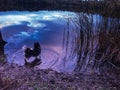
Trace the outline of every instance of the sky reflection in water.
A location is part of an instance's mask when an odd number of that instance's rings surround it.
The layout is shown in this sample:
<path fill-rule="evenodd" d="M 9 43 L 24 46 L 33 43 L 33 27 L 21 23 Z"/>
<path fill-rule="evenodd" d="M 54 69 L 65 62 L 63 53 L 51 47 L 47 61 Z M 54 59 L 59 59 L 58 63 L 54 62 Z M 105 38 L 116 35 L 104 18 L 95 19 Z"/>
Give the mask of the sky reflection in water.
<path fill-rule="evenodd" d="M 31 12 L 23 11 L 25 12 L 12 11 L 10 12 L 0 12 L 0 29 L 1 29 L 4 40 L 8 42 L 8 43 L 5 47 L 5 54 L 9 55 L 8 56 L 8 61 L 11 62 L 14 58 L 14 63 L 16 63 L 21 65 L 25 64 L 24 63 L 23 53 L 21 49 L 23 45 L 28 45 L 26 46 L 32 47 L 34 42 L 37 41 L 39 41 L 41 45 L 42 49 L 42 55 L 41 55 L 43 63 L 38 67 L 43 68 L 47 68 L 51 67 L 55 60 L 56 60 L 62 55 L 60 55 L 62 52 L 62 48 L 63 32 L 67 25 L 68 19 L 69 18 L 74 18 L 76 14 L 71 12 L 53 11 L 45 11 Z"/>
<path fill-rule="evenodd" d="M 32 48 L 35 41 L 39 41 L 41 45 L 42 51 L 41 56 L 42 60 L 42 64 L 37 67 L 44 69 L 47 68 L 51 68 L 58 71 L 64 71 L 71 72 L 74 68 L 76 64 L 76 57 L 77 53 L 75 53 L 74 58 L 71 54 L 74 50 L 70 47 L 75 45 L 73 44 L 76 43 L 74 38 L 79 39 L 78 36 L 78 32 L 81 26 L 83 31 L 84 30 L 90 29 L 96 32 L 99 30 L 103 29 L 108 30 L 111 28 L 113 29 L 119 25 L 119 19 L 113 18 L 102 17 L 102 16 L 95 14 L 94 15 L 85 13 L 79 13 L 77 14 L 72 12 L 60 11 L 45 11 L 29 12 L 25 11 L 20 12 L 16 11 L 12 11 L 8 12 L 0 12 L 0 28 L 2 32 L 3 38 L 4 40 L 8 42 L 5 46 L 5 54 L 7 54 L 8 61 L 11 62 L 14 60 L 14 63 L 21 65 L 25 64 L 24 63 L 24 58 L 22 48 L 25 45 Z M 64 44 L 67 42 L 70 44 L 63 49 L 63 40 L 66 41 Z M 69 41 L 65 38 L 63 36 L 67 37 L 67 34 L 69 30 Z M 67 52 L 65 51 L 67 48 Z M 77 28 L 75 27 L 78 26 Z"/>

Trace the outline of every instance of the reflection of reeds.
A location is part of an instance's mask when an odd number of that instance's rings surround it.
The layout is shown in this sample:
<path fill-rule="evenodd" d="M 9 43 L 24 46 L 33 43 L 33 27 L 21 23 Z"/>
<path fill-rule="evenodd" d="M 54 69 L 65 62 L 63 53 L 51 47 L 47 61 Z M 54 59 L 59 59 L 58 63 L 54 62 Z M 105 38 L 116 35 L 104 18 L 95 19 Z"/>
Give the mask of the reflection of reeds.
<path fill-rule="evenodd" d="M 65 53 L 64 57 L 63 55 L 64 59 L 63 57 L 64 62 L 63 60 L 64 64 L 63 64 L 65 68 L 65 63 L 67 59 L 67 56 L 69 44 L 69 33 L 70 35 L 69 26 L 69 18 L 66 26 L 68 27 L 66 28 L 67 27 L 64 28 L 63 37 L 63 41 L 62 45 L 63 53 Z"/>
<path fill-rule="evenodd" d="M 75 48 L 74 50 L 75 44 L 73 43 L 77 42 L 72 38 L 76 38 L 75 35 L 76 37 L 76 32 L 75 34 L 76 30 L 71 27 L 72 23 L 71 21 L 72 19 L 71 18 L 67 18 L 66 22 L 67 20 L 66 25 L 64 29 L 63 35 L 63 39 L 62 48 L 64 54 L 62 55 L 63 59 L 62 57 L 64 64 L 63 64 L 65 68 L 66 62 L 66 61 L 73 60 L 73 59 L 75 55 Z M 67 61 L 67 63 L 68 63 L 68 62 Z"/>
<path fill-rule="evenodd" d="M 100 19 L 94 25 L 93 20 L 94 17 L 91 15 L 86 14 L 82 13 L 80 13 L 78 18 L 78 22 L 76 22 L 79 28 L 79 31 L 77 40 L 76 45 L 76 49 L 78 53 L 78 57 L 76 66 L 75 71 L 78 72 L 90 71 L 90 67 L 92 71 L 99 71 L 100 69 L 104 64 L 107 65 L 111 63 L 112 67 L 114 65 L 116 68 L 120 62 L 120 31 L 119 27 L 120 23 L 119 19 L 113 19 L 100 17 L 95 19 Z"/>

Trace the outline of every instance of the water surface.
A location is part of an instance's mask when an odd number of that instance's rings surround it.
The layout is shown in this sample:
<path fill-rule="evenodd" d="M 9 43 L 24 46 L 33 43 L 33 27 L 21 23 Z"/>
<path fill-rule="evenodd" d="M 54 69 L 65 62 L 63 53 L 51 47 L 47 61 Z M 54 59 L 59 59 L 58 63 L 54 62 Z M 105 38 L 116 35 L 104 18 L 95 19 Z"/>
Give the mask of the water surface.
<path fill-rule="evenodd" d="M 99 15 L 93 14 L 95 15 L 83 13 L 78 13 L 63 11 L 39 11 L 35 12 L 21 11 L 22 12 L 16 11 L 9 11 L 7 12 L 0 12 L 0 27 L 3 37 L 4 40 L 8 42 L 4 47 L 4 51 L 7 56 L 7 58 L 10 63 L 12 62 L 16 63 L 20 65 L 24 65 L 24 57 L 23 53 L 22 48 L 25 45 L 29 47 L 33 47 L 34 42 L 38 42 L 41 44 L 42 52 L 41 54 L 42 64 L 36 67 L 38 67 L 43 69 L 47 68 L 51 68 L 58 71 L 66 71 L 71 72 L 74 68 L 76 64 L 76 60 L 77 52 L 74 52 L 74 48 L 77 44 L 75 40 L 79 35 L 79 30 L 81 26 L 83 30 L 91 29 L 96 31 L 100 29 L 101 28 L 108 29 L 112 28 L 111 25 L 113 22 L 117 25 L 120 23 L 118 19 L 103 17 Z"/>

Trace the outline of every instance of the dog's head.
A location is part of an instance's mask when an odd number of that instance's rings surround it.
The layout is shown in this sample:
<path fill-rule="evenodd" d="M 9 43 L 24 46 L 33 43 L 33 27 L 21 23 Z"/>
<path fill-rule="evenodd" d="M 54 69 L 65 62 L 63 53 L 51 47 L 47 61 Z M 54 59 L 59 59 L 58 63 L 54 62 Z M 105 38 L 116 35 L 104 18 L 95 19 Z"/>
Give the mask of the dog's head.
<path fill-rule="evenodd" d="M 29 57 L 32 56 L 32 50 L 34 49 L 27 47 L 25 44 L 22 48 L 22 50 L 24 53 L 25 57 Z"/>

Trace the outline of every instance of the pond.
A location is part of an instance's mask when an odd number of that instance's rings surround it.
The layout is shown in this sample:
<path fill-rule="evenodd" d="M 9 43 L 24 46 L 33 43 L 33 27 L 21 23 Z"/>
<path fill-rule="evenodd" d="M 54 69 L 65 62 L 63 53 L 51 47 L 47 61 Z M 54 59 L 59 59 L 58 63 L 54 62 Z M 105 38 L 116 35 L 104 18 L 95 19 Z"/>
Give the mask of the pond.
<path fill-rule="evenodd" d="M 91 25 L 92 26 L 91 30 L 92 29 L 96 30 L 100 28 L 97 27 L 105 27 L 102 23 L 106 22 L 104 20 L 108 21 L 106 29 L 110 28 L 110 24 L 114 21 L 119 23 L 119 19 L 113 19 L 94 14 L 95 15 L 84 13 L 77 13 L 65 11 L 38 11 L 34 12 L 22 11 L 8 11 L 6 12 L 0 12 L 0 27 L 2 34 L 4 40 L 8 42 L 5 46 L 4 48 L 4 52 L 7 56 L 7 58 L 8 62 L 12 63 L 12 62 L 16 63 L 20 65 L 24 65 L 24 57 L 23 53 L 22 48 L 25 44 L 28 47 L 33 47 L 34 42 L 39 42 L 41 46 L 42 51 L 41 54 L 41 58 L 42 62 L 38 67 L 42 69 L 51 68 L 57 71 L 65 71 L 69 72 L 73 71 L 76 65 L 77 57 L 77 52 L 74 52 L 76 45 L 76 39 L 79 35 L 78 31 L 79 33 L 80 26 L 85 26 L 87 30 L 87 26 Z M 90 20 L 92 20 L 92 23 L 89 21 Z M 86 19 L 87 17 L 88 19 L 87 21 Z M 80 23 L 82 20 L 82 24 Z M 87 25 L 84 24 L 87 23 Z"/>

